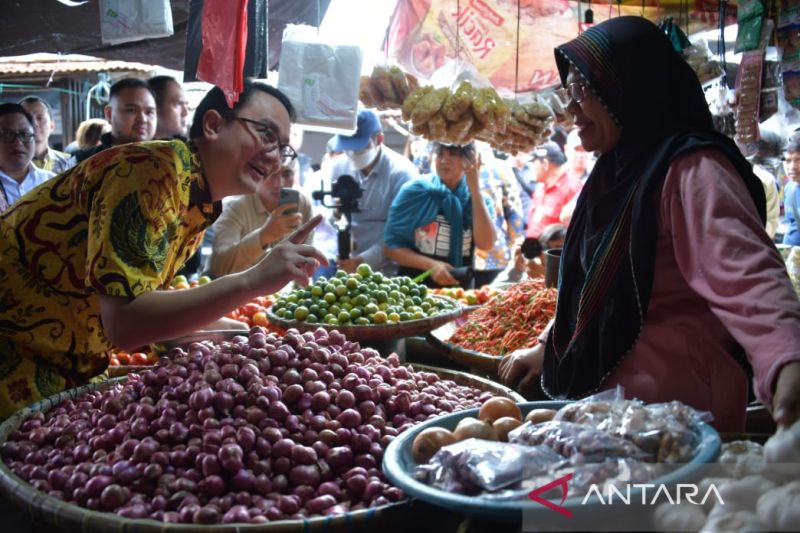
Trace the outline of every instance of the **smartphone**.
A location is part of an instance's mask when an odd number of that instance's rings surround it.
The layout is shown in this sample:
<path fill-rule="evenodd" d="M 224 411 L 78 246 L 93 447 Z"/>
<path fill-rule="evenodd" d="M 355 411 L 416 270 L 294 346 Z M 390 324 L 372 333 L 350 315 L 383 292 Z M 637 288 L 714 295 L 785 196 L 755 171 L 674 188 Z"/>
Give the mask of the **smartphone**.
<path fill-rule="evenodd" d="M 539 257 L 543 251 L 543 248 L 540 242 L 537 238 L 527 237 L 521 247 L 523 256 L 527 259 L 533 259 Z"/>
<path fill-rule="evenodd" d="M 293 209 L 286 211 L 286 214 L 293 214 L 298 212 L 299 206 L 299 200 L 300 196 L 298 190 L 290 188 L 281 188 L 279 195 L 279 206 L 287 204 L 297 204 L 297 206 Z"/>

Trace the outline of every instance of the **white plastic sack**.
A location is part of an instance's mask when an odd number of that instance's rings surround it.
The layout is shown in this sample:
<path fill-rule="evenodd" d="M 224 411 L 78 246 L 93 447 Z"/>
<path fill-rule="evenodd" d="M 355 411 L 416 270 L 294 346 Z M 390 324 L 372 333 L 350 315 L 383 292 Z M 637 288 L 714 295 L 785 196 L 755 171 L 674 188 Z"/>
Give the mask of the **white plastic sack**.
<path fill-rule="evenodd" d="M 354 132 L 357 125 L 358 97 L 362 60 L 362 51 L 358 46 L 322 43 L 316 29 L 309 26 L 287 25 L 283 35 L 278 86 L 287 96 L 297 110 L 297 123 L 308 128 L 325 131 Z"/>
<path fill-rule="evenodd" d="M 103 43 L 112 45 L 132 41 L 170 36 L 174 33 L 170 1 L 166 0 L 99 0 L 100 10 L 101 39 Z"/>

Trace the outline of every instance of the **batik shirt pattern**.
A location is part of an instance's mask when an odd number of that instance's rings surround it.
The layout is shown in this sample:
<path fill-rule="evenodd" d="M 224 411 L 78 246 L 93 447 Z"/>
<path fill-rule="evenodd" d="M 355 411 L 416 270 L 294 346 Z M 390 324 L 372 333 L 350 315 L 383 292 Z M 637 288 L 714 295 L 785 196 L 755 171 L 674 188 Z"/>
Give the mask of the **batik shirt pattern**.
<path fill-rule="evenodd" d="M 83 382 L 105 370 L 110 342 L 105 336 L 100 311 L 100 294 L 130 299 L 165 286 L 202 242 L 203 230 L 219 215 L 220 203 L 212 203 L 195 149 L 180 141 L 125 144 L 100 153 L 30 191 L 0 218 L 0 417 L 4 417 L 27 404 Z"/>

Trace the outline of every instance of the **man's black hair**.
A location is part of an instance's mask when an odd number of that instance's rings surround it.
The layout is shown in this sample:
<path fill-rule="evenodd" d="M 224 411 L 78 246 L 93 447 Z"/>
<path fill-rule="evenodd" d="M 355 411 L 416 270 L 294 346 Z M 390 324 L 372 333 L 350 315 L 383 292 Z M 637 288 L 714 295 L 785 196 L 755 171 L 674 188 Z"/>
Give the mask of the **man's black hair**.
<path fill-rule="evenodd" d="M 45 100 L 37 96 L 31 95 L 23 98 L 18 102 L 20 105 L 25 104 L 41 103 L 46 109 L 48 113 L 50 120 L 53 121 L 53 115 L 51 105 Z"/>
<path fill-rule="evenodd" d="M 236 111 L 245 106 L 255 93 L 259 91 L 275 97 L 286 109 L 292 122 L 296 119 L 296 113 L 292 104 L 286 95 L 276 88 L 262 82 L 246 79 L 244 83 L 243 91 L 239 96 L 239 100 L 235 103 L 232 110 L 228 105 L 223 91 L 218 87 L 212 88 L 204 97 L 196 108 L 189 134 L 190 139 L 198 138 L 203 136 L 203 118 L 208 111 L 214 110 L 227 119 L 235 116 Z"/>
<path fill-rule="evenodd" d="M 24 116 L 28 121 L 33 129 L 36 130 L 36 125 L 32 115 L 20 104 L 16 103 L 2 103 L 0 106 L 0 116 L 8 115 L 13 114 L 20 114 Z"/>
<path fill-rule="evenodd" d="M 122 91 L 126 89 L 144 89 L 150 92 L 155 99 L 155 95 L 146 81 L 136 78 L 123 78 L 118 80 L 110 87 L 109 100 Z"/>
<path fill-rule="evenodd" d="M 160 106 L 164 98 L 166 90 L 170 83 L 174 83 L 180 86 L 180 83 L 173 77 L 165 75 L 158 75 L 160 76 L 155 76 L 147 80 L 147 83 L 151 91 L 154 95 L 157 106 Z"/>

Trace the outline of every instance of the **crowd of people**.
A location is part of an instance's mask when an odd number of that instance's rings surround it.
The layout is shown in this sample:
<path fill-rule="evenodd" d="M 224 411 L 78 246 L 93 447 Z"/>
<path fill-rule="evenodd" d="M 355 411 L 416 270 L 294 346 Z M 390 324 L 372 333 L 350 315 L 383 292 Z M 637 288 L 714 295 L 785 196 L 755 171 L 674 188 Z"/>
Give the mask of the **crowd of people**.
<path fill-rule="evenodd" d="M 457 146 L 409 139 L 410 157 L 387 147 L 380 116 L 368 108 L 358 112 L 356 132 L 332 137 L 318 171 L 302 151 L 293 105 L 280 90 L 249 79 L 232 109 L 219 88 L 210 89 L 197 107 L 191 125 L 184 91 L 174 78 L 121 79 L 112 86 L 103 124 L 85 123 L 73 156 L 49 147 L 53 113 L 45 101 L 34 97 L 0 105 L 0 233 L 4 242 L 0 255 L 0 416 L 94 376 L 108 363 L 105 354 L 113 346 L 124 350 L 210 327 L 244 327 L 221 316 L 250 299 L 338 270 L 354 273 L 361 264 L 388 275 L 418 276 L 431 286 L 506 283 L 543 275 L 543 251 L 562 247 L 557 314 L 535 348 L 509 354 L 500 365 L 499 378 L 520 390 L 537 381 L 551 398 L 579 398 L 616 383 L 644 401 L 680 400 L 713 413 L 719 428 L 741 430 L 750 392 L 772 409 L 777 422 L 788 423 L 800 417 L 800 307 L 773 239 L 800 246 L 797 188 L 800 177 L 800 134 L 791 135 L 783 150 L 785 179 L 761 152 L 749 163 L 732 140 L 716 132 L 697 77 L 654 25 L 638 17 L 619 17 L 593 27 L 555 51 L 573 131 L 554 130 L 551 140 L 524 154 L 501 154 L 478 142 Z M 186 291 L 162 291 L 179 272 L 198 276 L 208 270 L 215 280 Z M 321 182 L 333 189 L 333 208 L 314 194 Z M 196 254 L 205 240 L 212 250 L 208 265 Z"/>

